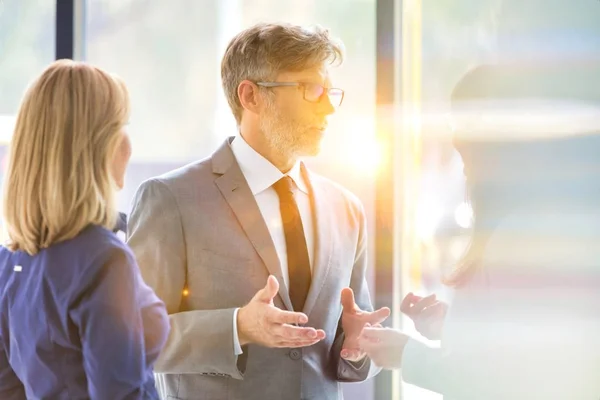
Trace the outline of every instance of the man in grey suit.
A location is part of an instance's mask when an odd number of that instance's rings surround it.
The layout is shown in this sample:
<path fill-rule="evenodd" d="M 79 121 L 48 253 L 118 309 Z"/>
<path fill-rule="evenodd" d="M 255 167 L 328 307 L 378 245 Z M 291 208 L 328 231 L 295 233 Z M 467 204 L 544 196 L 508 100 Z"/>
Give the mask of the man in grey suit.
<path fill-rule="evenodd" d="M 360 200 L 336 184 L 308 170 L 299 157 L 318 154 L 328 118 L 342 102 L 344 91 L 330 86 L 329 65 L 342 60 L 341 46 L 321 27 L 309 29 L 287 24 L 259 24 L 238 34 L 228 46 L 222 62 L 222 85 L 239 127 L 238 135 L 227 139 L 211 157 L 145 182 L 138 189 L 128 227 L 130 241 L 145 279 L 167 305 L 171 323 L 171 335 L 155 367 L 159 391 L 164 399 L 257 400 L 342 399 L 340 383 L 366 380 L 378 371 L 358 346 L 358 336 L 364 326 L 380 324 L 389 314 L 387 307 L 373 312 L 366 282 L 367 244 L 365 216 Z"/>

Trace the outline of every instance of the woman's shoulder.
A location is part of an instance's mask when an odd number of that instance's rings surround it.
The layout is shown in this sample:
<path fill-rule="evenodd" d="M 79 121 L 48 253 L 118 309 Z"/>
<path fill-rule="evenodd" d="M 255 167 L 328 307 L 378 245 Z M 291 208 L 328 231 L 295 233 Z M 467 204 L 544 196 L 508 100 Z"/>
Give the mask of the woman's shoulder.
<path fill-rule="evenodd" d="M 94 225 L 90 225 L 73 240 L 72 246 L 79 248 L 83 250 L 94 259 L 99 258 L 108 258 L 116 254 L 123 255 L 130 259 L 133 259 L 133 254 L 128 245 L 113 232 L 103 227 Z"/>
<path fill-rule="evenodd" d="M 45 264 L 62 264 L 64 269 L 67 265 L 71 266 L 71 272 L 79 276 L 95 276 L 102 271 L 104 266 L 115 263 L 115 259 L 120 264 L 126 264 L 135 265 L 135 257 L 127 245 L 113 232 L 103 227 L 94 225 L 90 225 L 73 238 L 64 242 L 58 243 L 39 253 L 40 258 L 44 258 Z"/>
<path fill-rule="evenodd" d="M 101 248 L 103 249 L 108 248 L 122 248 L 126 247 L 125 243 L 113 232 L 101 226 L 95 225 L 89 225 L 70 241 L 72 246 L 79 246 Z"/>
<path fill-rule="evenodd" d="M 14 251 L 10 249 L 4 244 L 0 244 L 0 259 L 15 257 L 23 258 L 42 259 L 49 259 L 64 258 L 65 254 L 72 258 L 79 258 L 78 255 L 90 259 L 94 259 L 100 256 L 113 253 L 113 252 L 122 253 L 133 256 L 133 254 L 126 243 L 122 240 L 113 232 L 103 227 L 95 225 L 90 225 L 70 239 L 56 243 L 47 248 L 41 249 L 39 252 L 32 256 L 20 250 Z"/>
<path fill-rule="evenodd" d="M 135 257 L 128 245 L 113 232 L 101 226 L 90 225 L 73 238 L 54 244 L 47 248 L 43 249 L 33 256 L 19 250 L 13 251 L 4 246 L 0 247 L 0 265 L 18 261 L 30 265 L 45 265 L 45 271 L 50 272 L 57 268 L 65 272 L 69 269 L 73 274 L 83 273 L 88 274 L 108 263 L 113 263 L 117 260 L 121 263 L 136 265 Z"/>
<path fill-rule="evenodd" d="M 79 280 L 84 288 L 87 282 L 91 283 L 97 280 L 101 276 L 108 274 L 115 275 L 114 267 L 123 276 L 135 275 L 137 268 L 135 257 L 129 247 L 111 231 L 99 226 L 89 226 L 76 237 L 69 246 L 73 251 L 73 256 L 70 261 L 80 260 Z"/>

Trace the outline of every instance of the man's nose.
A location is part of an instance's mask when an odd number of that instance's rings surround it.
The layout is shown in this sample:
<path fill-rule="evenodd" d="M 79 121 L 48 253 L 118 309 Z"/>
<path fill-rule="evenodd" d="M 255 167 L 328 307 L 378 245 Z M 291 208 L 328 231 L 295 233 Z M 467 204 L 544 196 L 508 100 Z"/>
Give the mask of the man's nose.
<path fill-rule="evenodd" d="M 330 97 L 326 92 L 321 99 L 319 103 L 321 111 L 324 115 L 329 115 L 333 114 L 336 110 L 331 101 Z"/>

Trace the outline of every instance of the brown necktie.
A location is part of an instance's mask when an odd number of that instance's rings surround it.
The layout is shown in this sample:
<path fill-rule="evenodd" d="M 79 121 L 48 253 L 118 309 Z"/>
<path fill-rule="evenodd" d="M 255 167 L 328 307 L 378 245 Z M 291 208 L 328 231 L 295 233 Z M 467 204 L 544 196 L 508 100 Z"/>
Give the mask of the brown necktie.
<path fill-rule="evenodd" d="M 281 217 L 285 234 L 289 282 L 289 293 L 292 304 L 295 311 L 302 311 L 311 283 L 311 273 L 309 256 L 302 222 L 296 201 L 294 195 L 296 191 L 296 187 L 292 179 L 288 176 L 285 176 L 273 185 L 279 197 Z"/>

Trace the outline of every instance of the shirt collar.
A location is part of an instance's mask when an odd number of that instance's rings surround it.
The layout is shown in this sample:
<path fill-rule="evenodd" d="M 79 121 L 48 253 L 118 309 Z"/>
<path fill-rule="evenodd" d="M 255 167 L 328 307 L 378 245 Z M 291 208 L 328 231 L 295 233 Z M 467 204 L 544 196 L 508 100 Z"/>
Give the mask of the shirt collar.
<path fill-rule="evenodd" d="M 253 149 L 239 133 L 234 139 L 231 145 L 232 151 L 251 190 L 253 195 L 257 195 L 270 187 L 285 175 L 269 161 Z M 303 192 L 308 194 L 308 187 L 302 175 L 301 168 L 302 161 L 298 161 L 286 175 L 292 178 L 297 187 Z"/>

